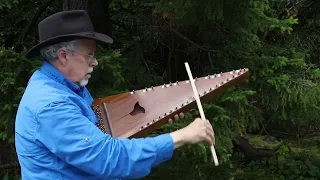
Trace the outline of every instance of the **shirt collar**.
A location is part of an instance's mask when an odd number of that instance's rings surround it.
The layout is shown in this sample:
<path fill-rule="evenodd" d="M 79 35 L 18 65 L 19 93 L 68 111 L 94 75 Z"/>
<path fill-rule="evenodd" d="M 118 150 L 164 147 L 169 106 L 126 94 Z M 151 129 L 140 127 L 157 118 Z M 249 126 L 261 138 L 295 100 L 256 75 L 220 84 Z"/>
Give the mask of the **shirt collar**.
<path fill-rule="evenodd" d="M 43 61 L 42 65 L 40 69 L 40 71 L 47 75 L 50 78 L 64 85 L 68 88 L 70 89 L 79 95 L 82 95 L 83 93 L 84 87 L 81 87 L 77 85 L 73 82 L 71 81 L 67 78 L 51 64 L 46 61 Z"/>

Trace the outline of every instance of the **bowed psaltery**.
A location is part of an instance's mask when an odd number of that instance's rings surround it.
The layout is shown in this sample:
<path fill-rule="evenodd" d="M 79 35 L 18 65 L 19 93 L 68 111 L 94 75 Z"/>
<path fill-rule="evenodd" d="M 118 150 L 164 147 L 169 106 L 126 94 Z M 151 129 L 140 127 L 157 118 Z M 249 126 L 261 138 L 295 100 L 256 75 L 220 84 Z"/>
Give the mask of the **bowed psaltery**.
<path fill-rule="evenodd" d="M 182 112 L 188 112 L 198 106 L 202 119 L 205 119 L 200 101 L 205 103 L 211 100 L 216 96 L 225 91 L 229 88 L 242 82 L 249 77 L 249 73 L 248 69 L 240 69 L 222 73 L 215 74 L 193 79 L 189 66 L 185 63 L 190 80 L 178 81 L 174 83 L 165 84 L 138 90 L 95 99 L 92 105 L 92 107 L 99 120 L 97 126 L 105 133 L 109 133 L 112 137 L 131 138 L 145 137 L 153 131 L 160 128 L 163 125 L 167 123 L 169 119 L 174 119 L 173 116 Z M 214 157 L 215 153 L 213 147 L 211 147 Z"/>

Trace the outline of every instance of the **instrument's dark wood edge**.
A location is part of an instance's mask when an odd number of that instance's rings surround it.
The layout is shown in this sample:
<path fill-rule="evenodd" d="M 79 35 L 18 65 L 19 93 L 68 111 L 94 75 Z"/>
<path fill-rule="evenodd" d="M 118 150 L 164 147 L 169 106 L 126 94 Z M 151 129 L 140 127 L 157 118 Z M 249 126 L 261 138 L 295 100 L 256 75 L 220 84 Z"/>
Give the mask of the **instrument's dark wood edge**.
<path fill-rule="evenodd" d="M 106 103 L 102 102 L 104 103 L 101 104 L 104 111 L 105 118 L 104 119 L 104 124 L 107 124 L 109 129 L 109 131 L 112 137 L 113 135 L 114 137 L 114 132 L 111 121 L 110 122 L 110 118 L 109 116 L 107 107 Z"/>

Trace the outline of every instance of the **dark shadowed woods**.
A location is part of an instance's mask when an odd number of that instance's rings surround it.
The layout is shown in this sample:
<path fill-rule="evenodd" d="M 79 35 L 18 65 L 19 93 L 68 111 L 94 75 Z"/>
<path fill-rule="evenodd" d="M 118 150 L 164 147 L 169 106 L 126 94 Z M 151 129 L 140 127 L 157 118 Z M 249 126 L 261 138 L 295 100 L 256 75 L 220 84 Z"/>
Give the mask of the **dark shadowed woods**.
<path fill-rule="evenodd" d="M 0 112 L 0 177 L 6 179 L 18 179 L 20 174 L 14 147 L 14 122 L 17 106 L 31 73 L 40 65 L 40 61 L 27 61 L 24 57 L 25 51 L 38 42 L 37 25 L 40 20 L 58 11 L 70 9 L 85 9 L 90 15 L 96 31 L 107 34 L 115 40 L 111 46 L 98 47 L 99 65 L 95 71 L 88 87 L 95 98 L 167 83 L 184 80 L 188 78 L 183 62 L 189 62 L 194 78 L 247 67 L 250 71 L 249 80 L 226 91 L 210 102 L 203 105 L 206 116 L 214 126 L 217 143 L 215 147 L 221 165 L 215 168 L 209 147 L 205 144 L 186 146 L 176 151 L 173 159 L 153 169 L 145 179 L 243 179 L 317 179 L 320 175 L 320 72 L 319 67 L 320 43 L 320 2 L 313 0 L 248 0 L 236 1 L 202 0 L 196 1 L 186 0 L 136 1 L 124 0 L 120 1 L 110 0 L 2 0 L 0 4 L 0 57 L 1 61 L 0 88 Z M 197 109 L 186 113 L 186 117 L 171 125 L 166 125 L 154 133 L 159 134 L 183 127 L 199 114 Z"/>

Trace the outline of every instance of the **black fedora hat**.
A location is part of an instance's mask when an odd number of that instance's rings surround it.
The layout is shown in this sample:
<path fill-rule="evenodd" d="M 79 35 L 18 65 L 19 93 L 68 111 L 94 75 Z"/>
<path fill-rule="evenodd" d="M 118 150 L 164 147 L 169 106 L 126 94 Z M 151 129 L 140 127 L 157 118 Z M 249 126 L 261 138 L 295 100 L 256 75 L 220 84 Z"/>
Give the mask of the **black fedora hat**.
<path fill-rule="evenodd" d="M 111 44 L 113 43 L 113 39 L 106 35 L 99 33 L 95 32 L 91 21 L 89 16 L 86 11 L 82 10 L 71 10 L 69 11 L 64 11 L 56 13 L 46 18 L 40 22 L 38 26 L 39 34 L 39 38 L 40 42 L 29 50 L 26 55 L 26 58 L 32 58 L 40 55 L 40 50 L 45 47 L 51 45 L 62 42 L 78 39 L 91 39 L 96 41 L 99 43 L 104 43 Z"/>

